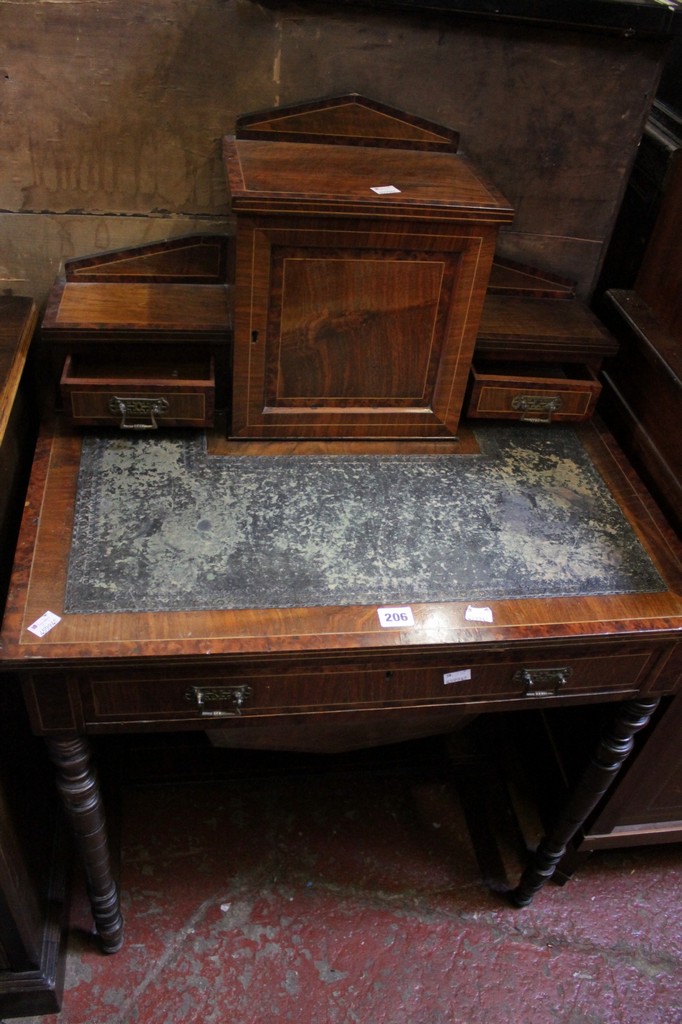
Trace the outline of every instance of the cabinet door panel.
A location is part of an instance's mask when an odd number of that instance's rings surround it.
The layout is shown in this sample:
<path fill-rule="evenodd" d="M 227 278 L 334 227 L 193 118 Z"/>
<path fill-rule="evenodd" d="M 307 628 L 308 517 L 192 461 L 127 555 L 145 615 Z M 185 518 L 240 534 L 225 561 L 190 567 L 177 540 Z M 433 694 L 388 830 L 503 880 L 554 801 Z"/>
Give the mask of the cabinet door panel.
<path fill-rule="evenodd" d="M 494 230 L 476 225 L 327 223 L 314 228 L 280 223 L 275 226 L 255 220 L 240 222 L 237 243 L 232 435 L 239 437 L 450 437 L 456 433 L 494 248 Z"/>
<path fill-rule="evenodd" d="M 312 401 L 316 406 L 341 407 L 390 405 L 399 408 L 430 403 L 443 346 L 444 328 L 459 261 L 459 254 L 377 251 L 319 250 L 313 255 L 302 249 L 272 249 L 273 287 L 282 297 L 271 312 L 266 341 L 266 406 L 306 408 Z"/>

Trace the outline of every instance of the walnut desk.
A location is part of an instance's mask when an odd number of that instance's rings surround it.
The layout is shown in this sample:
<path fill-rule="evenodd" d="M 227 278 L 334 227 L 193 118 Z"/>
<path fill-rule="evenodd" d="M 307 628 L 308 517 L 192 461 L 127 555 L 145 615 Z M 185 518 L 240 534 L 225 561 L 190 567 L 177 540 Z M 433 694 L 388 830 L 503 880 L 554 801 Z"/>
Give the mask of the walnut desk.
<path fill-rule="evenodd" d="M 383 626 L 376 606 L 265 608 L 259 610 L 132 612 L 72 614 L 63 610 L 82 437 L 58 419 L 39 440 L 3 625 L 1 658 L 21 679 L 34 731 L 46 739 L 57 773 L 58 787 L 84 859 L 94 917 L 105 951 L 114 952 L 122 943 L 122 924 L 117 889 L 111 869 L 104 813 L 88 736 L 139 731 L 220 730 L 233 747 L 332 751 L 440 734 L 472 714 L 566 705 L 614 702 L 613 726 L 592 758 L 586 753 L 586 772 L 511 897 L 516 905 L 524 905 L 552 873 L 567 844 L 605 790 L 632 747 L 634 734 L 646 725 L 661 696 L 675 692 L 682 672 L 682 565 L 679 546 L 607 432 L 592 424 L 578 428 L 584 446 L 663 581 L 657 592 L 488 601 L 491 621 L 467 617 L 468 601 L 421 603 L 412 606 L 413 624 Z M 40 636 L 27 629 L 49 611 L 61 620 Z"/>

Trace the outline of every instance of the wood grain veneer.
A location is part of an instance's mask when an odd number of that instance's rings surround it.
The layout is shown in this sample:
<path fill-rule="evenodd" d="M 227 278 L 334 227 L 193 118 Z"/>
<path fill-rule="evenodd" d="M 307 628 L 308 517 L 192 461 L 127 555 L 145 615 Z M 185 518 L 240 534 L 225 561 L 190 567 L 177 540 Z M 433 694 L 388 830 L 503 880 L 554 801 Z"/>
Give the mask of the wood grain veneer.
<path fill-rule="evenodd" d="M 236 134 L 224 139 L 224 156 L 232 210 L 237 220 L 233 383 L 231 435 L 236 438 L 452 438 L 456 433 L 499 226 L 512 220 L 512 207 L 472 164 L 456 152 L 456 134 L 359 97 L 343 97 L 239 118 Z"/>

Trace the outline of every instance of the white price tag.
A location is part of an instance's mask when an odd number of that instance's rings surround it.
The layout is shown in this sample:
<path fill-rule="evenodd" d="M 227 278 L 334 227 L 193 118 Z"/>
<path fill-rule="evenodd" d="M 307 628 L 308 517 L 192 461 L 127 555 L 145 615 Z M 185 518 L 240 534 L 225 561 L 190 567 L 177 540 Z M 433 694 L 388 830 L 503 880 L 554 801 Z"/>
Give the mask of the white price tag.
<path fill-rule="evenodd" d="M 411 607 L 386 607 L 377 609 L 380 623 L 383 628 L 401 628 L 414 626 L 414 619 Z"/>
<path fill-rule="evenodd" d="M 61 618 L 54 613 L 47 611 L 33 623 L 26 628 L 38 637 L 42 637 L 61 621 Z"/>
<path fill-rule="evenodd" d="M 381 186 L 371 187 L 372 191 L 379 195 L 392 194 L 399 194 L 401 190 L 392 185 L 387 185 L 385 186 Z"/>
<path fill-rule="evenodd" d="M 477 607 L 469 604 L 465 612 L 465 619 L 469 621 L 493 622 L 493 615 L 491 607 Z"/>
<path fill-rule="evenodd" d="M 443 679 L 444 685 L 471 680 L 472 676 L 471 670 L 467 669 L 450 672 L 444 674 Z"/>

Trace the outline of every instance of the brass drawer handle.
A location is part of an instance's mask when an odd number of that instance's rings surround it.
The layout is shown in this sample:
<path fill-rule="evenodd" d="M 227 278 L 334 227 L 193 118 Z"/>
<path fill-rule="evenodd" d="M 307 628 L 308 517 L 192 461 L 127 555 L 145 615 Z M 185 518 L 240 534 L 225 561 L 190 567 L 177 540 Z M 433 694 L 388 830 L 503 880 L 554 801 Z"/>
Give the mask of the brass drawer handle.
<path fill-rule="evenodd" d="M 552 668 L 536 669 L 521 668 L 514 673 L 513 681 L 524 687 L 524 696 L 537 697 L 551 697 L 557 695 L 560 689 L 567 684 L 573 671 L 570 666 Z"/>
<path fill-rule="evenodd" d="M 155 398 L 133 397 L 124 398 L 112 396 L 108 405 L 109 412 L 122 416 L 118 428 L 130 430 L 154 430 L 158 429 L 157 417 L 166 414 L 169 408 L 169 401 L 165 398 Z M 127 416 L 134 417 L 149 417 L 149 423 L 129 423 L 125 420 Z"/>
<path fill-rule="evenodd" d="M 241 715 L 241 708 L 252 694 L 252 687 L 246 685 L 214 687 L 191 686 L 185 692 L 185 700 L 193 702 L 203 717 L 235 717 Z M 211 710 L 206 708 L 206 703 L 226 703 L 229 707 L 218 710 Z"/>
<path fill-rule="evenodd" d="M 513 409 L 522 413 L 520 419 L 525 422 L 542 423 L 550 423 L 553 414 L 561 409 L 563 403 L 561 396 L 543 396 L 524 394 L 514 396 L 511 404 Z"/>

